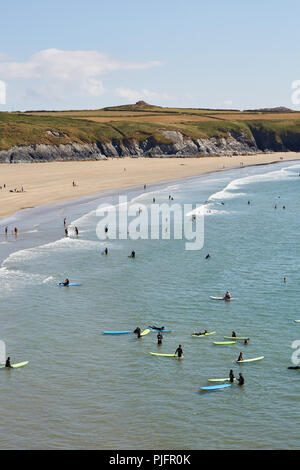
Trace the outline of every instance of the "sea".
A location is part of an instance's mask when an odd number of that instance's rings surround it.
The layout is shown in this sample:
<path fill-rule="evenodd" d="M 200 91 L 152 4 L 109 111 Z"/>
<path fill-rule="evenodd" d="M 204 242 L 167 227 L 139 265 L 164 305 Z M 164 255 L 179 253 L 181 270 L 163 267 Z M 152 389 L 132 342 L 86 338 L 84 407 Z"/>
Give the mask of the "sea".
<path fill-rule="evenodd" d="M 300 164 L 294 161 L 232 169 L 178 180 L 114 191 L 21 211 L 0 222 L 0 336 L 13 363 L 29 361 L 26 366 L 16 369 L 0 369 L 1 399 L 0 449 L 134 449 L 138 450 L 181 449 L 299 449 L 300 401 L 300 371 L 287 369 L 300 363 L 300 323 L 294 322 L 300 315 Z M 154 197 L 157 204 L 192 204 L 197 217 L 204 219 L 203 248 L 196 250 L 186 250 L 186 240 L 173 238 L 171 216 L 169 238 L 147 239 L 109 238 L 99 239 L 99 204 L 120 212 L 120 196 L 127 197 L 130 204 L 142 205 L 144 214 L 149 211 Z M 214 391 L 201 391 L 210 384 L 207 379 L 227 378 L 231 368 L 236 376 L 242 373 L 246 383 Z M 138 327 L 143 330 L 152 325 L 164 326 L 162 345 L 157 345 L 157 334 L 154 330 L 140 339 L 132 332 Z M 222 341 L 233 332 L 250 339 L 247 345 L 240 341 L 230 345 L 214 345 L 214 341 Z M 153 356 L 149 352 L 173 354 L 180 343 L 184 358 Z M 241 351 L 246 359 L 264 356 L 263 361 L 241 364 L 235 363 Z M 229 302 L 212 300 L 212 296 L 223 296 L 227 290 L 235 300 Z M 193 337 L 191 333 L 205 330 L 217 333 L 206 337 Z M 58 287 L 67 278 L 81 286 Z M 129 331 L 133 333 L 109 335 L 103 331 Z M 69 231 L 69 237 L 64 236 L 64 217 Z M 136 254 L 134 259 L 128 258 L 133 249 Z M 18 228 L 18 237 L 13 234 L 14 226 Z M 79 232 L 78 239 L 73 229 L 76 225 Z M 3 232 L 8 224 L 8 236 Z"/>

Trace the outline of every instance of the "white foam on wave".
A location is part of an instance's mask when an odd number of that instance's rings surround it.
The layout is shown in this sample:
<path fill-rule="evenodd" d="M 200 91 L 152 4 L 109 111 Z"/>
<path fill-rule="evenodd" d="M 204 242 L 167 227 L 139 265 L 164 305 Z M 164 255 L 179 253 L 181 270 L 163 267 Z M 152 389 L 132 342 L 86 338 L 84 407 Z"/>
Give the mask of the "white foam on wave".
<path fill-rule="evenodd" d="M 11 292 L 23 287 L 34 284 L 42 283 L 44 277 L 38 274 L 27 273 L 20 270 L 13 269 L 9 269 L 4 266 L 0 267 L 0 276 L 1 296 L 7 294 L 5 293 Z"/>
<path fill-rule="evenodd" d="M 209 201 L 218 200 L 229 199 L 244 196 L 246 195 L 246 193 L 240 192 L 233 192 L 237 191 L 246 185 L 259 182 L 280 181 L 288 179 L 295 176 L 295 172 L 289 171 L 291 167 L 287 167 L 282 169 L 260 174 L 252 175 L 237 179 L 232 181 L 222 190 L 215 193 L 208 198 Z"/>
<path fill-rule="evenodd" d="M 72 251 L 77 250 L 83 251 L 84 250 L 92 250 L 101 247 L 104 243 L 100 241 L 95 241 L 72 238 L 66 237 L 53 242 L 32 248 L 17 251 L 9 255 L 9 257 L 3 262 L 2 266 L 11 266 L 9 265 L 25 262 L 44 256 L 47 254 L 51 254 L 55 253 Z"/>
<path fill-rule="evenodd" d="M 232 211 L 219 210 L 213 209 L 214 205 L 215 204 L 210 203 L 209 204 L 205 204 L 198 206 L 194 209 L 185 215 L 188 216 L 186 217 L 195 215 L 202 216 L 202 215 L 207 216 L 215 215 L 226 214 L 232 213 Z"/>

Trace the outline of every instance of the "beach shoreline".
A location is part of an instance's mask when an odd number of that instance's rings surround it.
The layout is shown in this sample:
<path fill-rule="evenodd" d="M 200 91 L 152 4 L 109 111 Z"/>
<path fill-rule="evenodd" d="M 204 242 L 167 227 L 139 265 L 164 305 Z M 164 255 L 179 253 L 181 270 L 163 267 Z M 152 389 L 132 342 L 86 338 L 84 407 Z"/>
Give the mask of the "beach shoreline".
<path fill-rule="evenodd" d="M 43 206 L 58 202 L 80 199 L 87 196 L 99 195 L 103 192 L 109 190 L 119 190 L 132 188 L 140 185 L 147 188 L 152 184 L 162 184 L 198 175 L 253 166 L 300 160 L 300 153 L 292 152 L 272 153 L 226 157 L 206 157 L 141 158 L 126 157 L 118 159 L 112 158 L 101 161 L 82 161 L 4 164 L 0 166 L 1 172 L 0 189 L 0 221 L 22 210 Z"/>

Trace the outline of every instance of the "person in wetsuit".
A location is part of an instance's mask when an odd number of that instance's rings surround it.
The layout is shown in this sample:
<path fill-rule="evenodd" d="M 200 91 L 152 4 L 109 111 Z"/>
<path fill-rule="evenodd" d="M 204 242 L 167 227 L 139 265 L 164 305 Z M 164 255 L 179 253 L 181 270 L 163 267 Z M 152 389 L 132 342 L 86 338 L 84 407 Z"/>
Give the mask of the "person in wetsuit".
<path fill-rule="evenodd" d="M 129 257 L 130 258 L 135 258 L 135 252 L 134 249 Z"/>
<path fill-rule="evenodd" d="M 209 259 L 210 258 L 210 254 L 208 253 L 205 258 L 205 259 Z"/>
<path fill-rule="evenodd" d="M 163 336 L 160 330 L 157 335 L 157 337 L 158 343 L 156 344 L 161 345 L 162 343 Z"/>
<path fill-rule="evenodd" d="M 244 385 L 245 381 L 244 377 L 243 377 L 242 373 L 239 373 L 238 384 L 239 385 Z"/>
<path fill-rule="evenodd" d="M 182 357 L 183 353 L 182 347 L 180 344 L 179 347 L 176 349 L 175 354 L 175 355 L 177 354 L 179 358 Z"/>
<path fill-rule="evenodd" d="M 237 337 L 236 333 L 234 332 L 236 331 L 232 331 L 232 337 L 235 338 Z"/>
<path fill-rule="evenodd" d="M 224 297 L 225 300 L 230 300 L 231 299 L 231 295 L 229 291 L 227 291 Z"/>
<path fill-rule="evenodd" d="M 234 370 L 230 370 L 229 377 L 230 383 L 234 383 L 233 382 L 235 378 L 233 371 Z"/>
<path fill-rule="evenodd" d="M 10 368 L 12 367 L 10 361 L 10 357 L 8 357 L 5 364 L 5 367 Z"/>
<path fill-rule="evenodd" d="M 68 278 L 66 278 L 66 279 L 63 283 L 62 282 L 63 286 L 68 286 L 70 282 Z"/>
<path fill-rule="evenodd" d="M 238 358 L 238 361 L 243 361 L 243 354 L 241 351 Z"/>
<path fill-rule="evenodd" d="M 137 334 L 137 338 L 140 338 L 141 336 L 141 330 L 138 326 L 134 331 L 135 334 Z"/>

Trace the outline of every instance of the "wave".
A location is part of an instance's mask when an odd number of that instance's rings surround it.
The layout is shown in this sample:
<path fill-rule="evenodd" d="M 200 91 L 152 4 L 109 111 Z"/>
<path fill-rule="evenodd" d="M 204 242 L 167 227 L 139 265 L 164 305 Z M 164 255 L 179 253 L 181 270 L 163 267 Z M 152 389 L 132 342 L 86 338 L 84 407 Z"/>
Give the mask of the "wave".
<path fill-rule="evenodd" d="M 281 181 L 289 179 L 296 176 L 294 171 L 290 171 L 291 167 L 286 167 L 279 170 L 272 171 L 262 174 L 251 175 L 231 181 L 224 189 L 215 193 L 208 198 L 208 201 L 228 199 L 245 196 L 247 194 L 243 192 L 234 192 L 240 190 L 244 186 L 255 183 L 264 182 L 277 181 Z M 295 164 L 292 168 L 297 167 Z"/>

